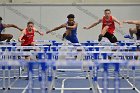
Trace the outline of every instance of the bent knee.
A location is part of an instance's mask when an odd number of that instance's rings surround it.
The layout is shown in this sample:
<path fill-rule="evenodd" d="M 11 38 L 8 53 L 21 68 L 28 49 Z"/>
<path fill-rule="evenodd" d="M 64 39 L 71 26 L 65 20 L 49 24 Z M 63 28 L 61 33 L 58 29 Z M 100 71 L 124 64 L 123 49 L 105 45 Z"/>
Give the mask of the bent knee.
<path fill-rule="evenodd" d="M 33 42 L 32 41 L 31 46 L 35 46 L 35 42 Z"/>
<path fill-rule="evenodd" d="M 129 32 L 132 32 L 134 30 L 131 28 L 129 28 Z"/>
<path fill-rule="evenodd" d="M 109 27 L 110 26 L 105 26 L 103 29 L 107 30 Z"/>
<path fill-rule="evenodd" d="M 137 29 L 135 28 L 130 28 L 129 31 L 129 33 L 135 33 L 136 34 L 137 33 Z"/>

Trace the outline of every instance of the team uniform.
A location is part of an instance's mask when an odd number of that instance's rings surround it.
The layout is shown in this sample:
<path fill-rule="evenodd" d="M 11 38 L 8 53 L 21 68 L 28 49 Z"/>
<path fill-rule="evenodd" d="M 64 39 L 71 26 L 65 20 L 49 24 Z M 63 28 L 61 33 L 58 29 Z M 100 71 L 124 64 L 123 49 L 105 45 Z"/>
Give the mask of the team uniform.
<path fill-rule="evenodd" d="M 105 26 L 109 26 L 108 30 L 103 37 L 104 37 L 108 38 L 111 43 L 113 43 L 117 42 L 117 39 L 114 35 L 115 28 L 115 24 L 112 18 L 112 16 L 110 16 L 109 20 L 106 20 L 105 16 L 104 15 L 102 21 L 103 25 L 102 23 L 102 30 Z"/>
<path fill-rule="evenodd" d="M 22 38 L 21 40 L 25 40 L 23 41 L 25 42 L 21 43 L 21 46 L 33 46 L 31 45 L 33 41 L 34 43 L 34 34 L 35 30 L 33 28 L 31 32 L 29 32 L 27 28 L 24 30 L 26 30 L 25 34 L 26 33 Z M 23 49 L 23 51 L 29 51 L 34 49 Z M 27 56 L 29 55 L 25 56 L 25 57 L 29 57 Z"/>
<path fill-rule="evenodd" d="M 30 33 L 26 27 L 26 33 L 23 37 L 23 38 L 21 39 L 25 41 L 20 45 L 23 46 L 31 46 L 32 42 L 34 42 L 34 34 L 35 30 L 33 28 L 31 32 Z"/>
<path fill-rule="evenodd" d="M 66 35 L 65 38 L 72 43 L 79 43 L 77 36 L 77 27 L 73 29 L 72 29 L 69 35 Z M 65 29 L 68 30 L 68 28 Z M 67 23 L 68 25 L 68 22 Z M 65 34 L 65 33 L 64 32 L 64 34 Z"/>

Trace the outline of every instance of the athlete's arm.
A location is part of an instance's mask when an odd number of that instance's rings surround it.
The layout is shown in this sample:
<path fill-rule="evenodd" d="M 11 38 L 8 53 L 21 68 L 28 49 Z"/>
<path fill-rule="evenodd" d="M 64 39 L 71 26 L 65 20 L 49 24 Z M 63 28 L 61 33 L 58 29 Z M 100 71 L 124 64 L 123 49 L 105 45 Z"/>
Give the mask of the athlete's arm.
<path fill-rule="evenodd" d="M 8 28 L 12 27 L 17 29 L 21 31 L 24 29 L 22 29 L 17 26 L 13 24 L 3 24 L 4 28 Z"/>
<path fill-rule="evenodd" d="M 43 37 L 44 33 L 40 31 L 35 28 L 34 27 L 35 32 L 36 32 L 41 35 L 42 35 Z"/>
<path fill-rule="evenodd" d="M 59 25 L 61 26 L 56 27 L 53 29 L 46 32 L 46 34 L 47 34 L 54 31 L 58 30 L 67 26 L 66 22 L 65 24 Z"/>
<path fill-rule="evenodd" d="M 133 24 L 140 25 L 140 21 L 132 20 L 126 20 L 128 21 L 123 21 L 123 23 Z"/>
<path fill-rule="evenodd" d="M 113 17 L 112 18 L 114 21 L 115 22 L 119 24 L 121 27 L 122 25 L 122 24 L 117 18 Z"/>
<path fill-rule="evenodd" d="M 76 23 L 72 26 L 65 26 L 69 29 L 75 29 L 78 25 L 78 23 Z"/>
<path fill-rule="evenodd" d="M 102 19 L 97 20 L 95 23 L 94 23 L 88 27 L 84 27 L 84 29 L 89 29 L 93 27 L 102 22 Z"/>
<path fill-rule="evenodd" d="M 22 39 L 25 34 L 26 34 L 26 30 L 24 29 L 18 39 L 18 41 L 22 43 L 23 42 L 25 41 L 23 40 Z"/>

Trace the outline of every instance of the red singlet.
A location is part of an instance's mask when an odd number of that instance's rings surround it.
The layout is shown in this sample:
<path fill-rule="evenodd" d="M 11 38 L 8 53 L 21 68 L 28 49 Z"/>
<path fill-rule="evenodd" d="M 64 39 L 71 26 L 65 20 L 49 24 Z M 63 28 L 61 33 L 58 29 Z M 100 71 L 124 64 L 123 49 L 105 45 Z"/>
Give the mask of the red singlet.
<path fill-rule="evenodd" d="M 110 16 L 109 20 L 104 17 L 106 16 L 103 16 L 102 24 L 103 22 L 102 26 L 102 30 L 105 26 L 109 26 L 107 33 L 108 32 L 111 34 L 113 34 L 115 29 L 115 24 L 112 18 L 112 16 Z"/>
<path fill-rule="evenodd" d="M 23 37 L 22 40 L 26 40 L 20 45 L 22 46 L 26 46 L 31 45 L 32 42 L 34 42 L 34 32 L 35 32 L 33 28 L 31 32 L 29 32 L 26 27 L 26 33 Z"/>

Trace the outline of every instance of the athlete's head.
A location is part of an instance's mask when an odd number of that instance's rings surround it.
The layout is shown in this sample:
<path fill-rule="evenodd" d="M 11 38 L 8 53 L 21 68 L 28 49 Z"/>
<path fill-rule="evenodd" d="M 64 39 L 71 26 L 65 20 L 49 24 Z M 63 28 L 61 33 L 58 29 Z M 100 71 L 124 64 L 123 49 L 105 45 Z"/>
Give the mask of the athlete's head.
<path fill-rule="evenodd" d="M 0 17 L 0 24 L 2 21 L 2 17 Z"/>
<path fill-rule="evenodd" d="M 30 21 L 27 23 L 27 28 L 30 32 L 33 28 L 34 26 L 34 23 Z"/>
<path fill-rule="evenodd" d="M 104 11 L 105 17 L 110 17 L 111 13 L 111 10 L 109 9 L 105 9 Z"/>
<path fill-rule="evenodd" d="M 74 26 L 74 18 L 75 18 L 74 14 L 70 14 L 67 16 L 68 20 L 68 24 L 72 26 L 73 24 Z"/>

